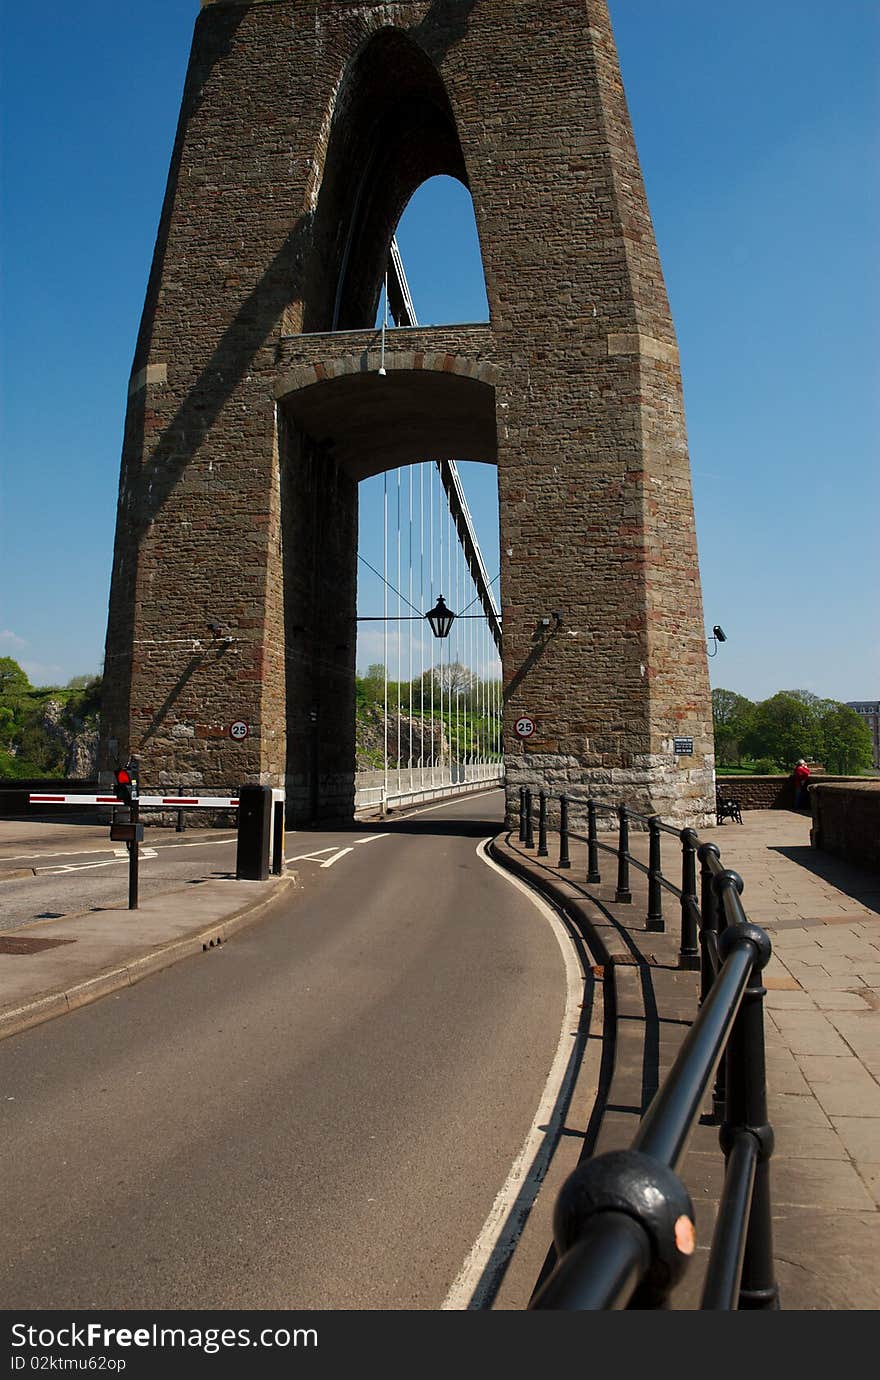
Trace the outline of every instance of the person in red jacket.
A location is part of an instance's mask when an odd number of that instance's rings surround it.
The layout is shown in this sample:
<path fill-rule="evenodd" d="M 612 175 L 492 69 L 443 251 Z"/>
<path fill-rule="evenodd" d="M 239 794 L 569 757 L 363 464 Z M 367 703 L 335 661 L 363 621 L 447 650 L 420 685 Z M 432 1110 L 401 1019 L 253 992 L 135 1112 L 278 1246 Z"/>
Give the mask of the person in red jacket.
<path fill-rule="evenodd" d="M 807 782 L 810 776 L 810 771 L 804 759 L 799 759 L 794 769 L 795 785 L 795 809 L 805 809 L 808 804 Z"/>

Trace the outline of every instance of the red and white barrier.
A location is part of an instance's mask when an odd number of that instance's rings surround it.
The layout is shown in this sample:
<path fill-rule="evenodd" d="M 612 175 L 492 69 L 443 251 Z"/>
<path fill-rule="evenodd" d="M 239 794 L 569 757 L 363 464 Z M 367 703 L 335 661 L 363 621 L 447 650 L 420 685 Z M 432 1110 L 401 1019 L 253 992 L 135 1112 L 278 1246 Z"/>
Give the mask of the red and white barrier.
<path fill-rule="evenodd" d="M 239 804 L 239 797 L 204 796 L 200 797 L 162 796 L 145 795 L 139 797 L 137 804 L 141 806 L 175 808 L 237 808 Z M 116 795 L 61 794 L 29 793 L 29 801 L 31 805 L 45 804 L 78 806 L 91 805 L 110 805 L 117 806 L 123 804 Z"/>

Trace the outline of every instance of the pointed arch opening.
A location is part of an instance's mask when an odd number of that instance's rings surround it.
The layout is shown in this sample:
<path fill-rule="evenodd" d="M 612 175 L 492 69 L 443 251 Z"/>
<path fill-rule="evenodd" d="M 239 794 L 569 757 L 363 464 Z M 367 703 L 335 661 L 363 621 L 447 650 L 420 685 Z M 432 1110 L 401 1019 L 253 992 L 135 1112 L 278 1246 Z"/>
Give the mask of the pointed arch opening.
<path fill-rule="evenodd" d="M 310 283 L 304 315 L 304 331 L 355 330 L 373 325 L 378 305 L 391 238 L 403 212 L 417 188 L 434 176 L 446 175 L 468 187 L 467 171 L 451 105 L 440 75 L 427 54 L 403 32 L 389 27 L 372 36 L 352 61 L 337 96 L 316 210 Z"/>

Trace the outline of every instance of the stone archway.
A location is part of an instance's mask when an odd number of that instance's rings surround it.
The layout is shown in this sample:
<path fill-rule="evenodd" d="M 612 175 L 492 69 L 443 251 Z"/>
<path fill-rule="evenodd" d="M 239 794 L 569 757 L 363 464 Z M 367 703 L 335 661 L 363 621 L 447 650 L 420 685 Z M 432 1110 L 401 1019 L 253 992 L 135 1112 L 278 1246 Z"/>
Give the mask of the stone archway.
<path fill-rule="evenodd" d="M 495 386 L 498 371 L 489 360 L 437 348 L 443 328 L 394 331 L 394 349 L 376 350 L 375 332 L 344 337 L 347 353 L 325 355 L 341 337 L 329 335 L 301 338 L 301 349 L 315 358 L 285 372 L 275 387 L 279 402 L 286 659 L 287 785 L 290 823 L 316 817 L 351 817 L 355 792 L 354 691 L 356 624 L 357 488 L 361 478 L 425 459 L 472 459 L 494 462 L 497 456 Z M 409 348 L 399 349 L 401 335 Z"/>
<path fill-rule="evenodd" d="M 279 379 L 318 364 L 331 379 L 344 361 L 379 347 L 370 329 L 395 218 L 416 186 L 437 171 L 457 176 L 470 188 L 481 243 L 491 325 L 447 329 L 422 341 L 421 353 L 492 364 L 502 546 L 501 599 L 504 616 L 505 755 L 509 793 L 525 780 L 583 794 L 622 790 L 644 810 L 698 822 L 714 803 L 711 711 L 678 356 L 604 0 L 520 0 L 512 14 L 508 0 L 411 0 L 353 5 L 317 0 L 304 22 L 301 0 L 205 0 L 196 28 L 173 161 L 134 364 L 126 425 L 107 643 L 104 757 L 139 750 L 146 780 L 194 788 L 286 780 L 290 690 L 285 614 L 294 576 L 286 556 L 282 480 L 286 417 L 319 431 L 329 393 L 302 388 L 298 405 L 278 402 Z M 455 408 L 493 429 L 478 389 L 464 407 L 462 385 L 444 423 L 452 445 Z M 330 445 L 357 450 L 353 421 L 318 443 L 325 466 Z M 361 416 L 369 395 L 344 378 L 335 396 Z M 523 747 L 512 727 L 526 713 L 540 731 Z M 430 387 L 423 370 L 421 399 L 408 389 L 413 414 L 424 417 Z M 304 495 L 297 522 L 318 521 L 315 492 Z M 251 726 L 247 739 L 232 743 L 226 727 L 238 718 Z M 550 637 L 540 630 L 550 609 L 564 615 Z M 677 755 L 673 740 L 692 740 L 692 753 Z M 209 625 L 224 627 L 232 641 L 213 639 Z"/>

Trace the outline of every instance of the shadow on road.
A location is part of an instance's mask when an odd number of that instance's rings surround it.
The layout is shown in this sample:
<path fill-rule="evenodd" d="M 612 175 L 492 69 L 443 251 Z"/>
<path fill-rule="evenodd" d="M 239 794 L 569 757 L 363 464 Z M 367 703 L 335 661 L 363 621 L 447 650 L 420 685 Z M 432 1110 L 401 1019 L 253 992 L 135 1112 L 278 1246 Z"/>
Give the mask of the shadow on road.
<path fill-rule="evenodd" d="M 498 817 L 494 819 L 447 819 L 443 820 L 407 819 L 334 824 L 298 825 L 295 831 L 298 835 L 313 833 L 356 834 L 362 837 L 366 834 L 389 834 L 470 838 L 495 837 L 505 827 Z"/>

